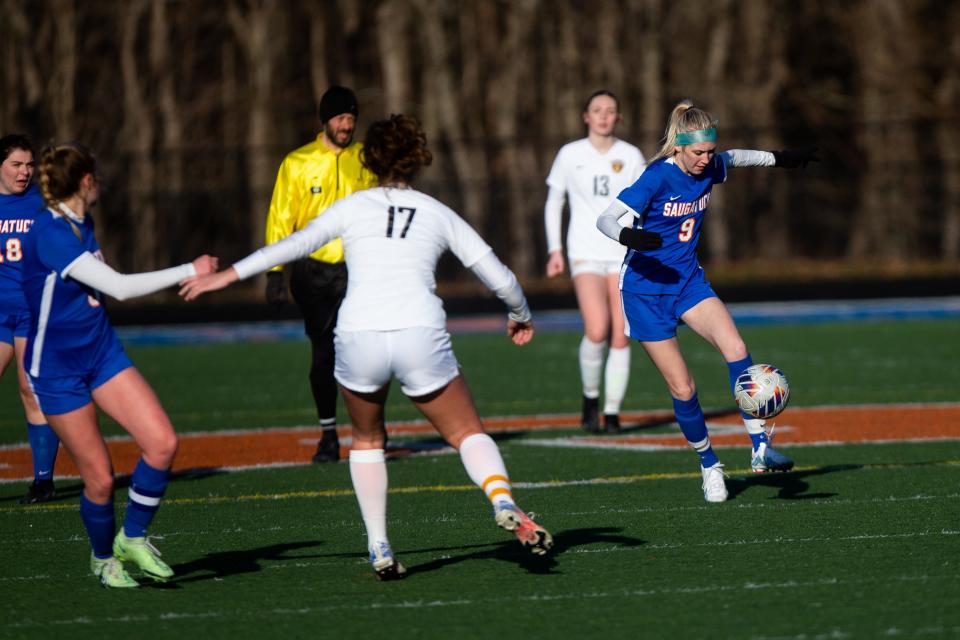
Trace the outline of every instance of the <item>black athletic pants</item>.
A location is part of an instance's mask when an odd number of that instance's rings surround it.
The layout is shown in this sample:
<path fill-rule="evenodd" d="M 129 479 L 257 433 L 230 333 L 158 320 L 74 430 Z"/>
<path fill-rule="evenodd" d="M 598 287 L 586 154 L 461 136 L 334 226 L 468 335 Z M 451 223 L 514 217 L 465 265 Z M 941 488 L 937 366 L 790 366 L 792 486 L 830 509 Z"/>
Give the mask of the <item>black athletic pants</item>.
<path fill-rule="evenodd" d="M 291 263 L 290 282 L 291 293 L 304 318 L 305 332 L 311 342 L 312 360 L 309 379 L 320 421 L 336 417 L 337 386 L 334 376 L 335 357 L 334 350 L 334 330 L 340 305 L 345 295 L 347 283 L 347 271 L 345 263 L 331 264 L 307 258 Z"/>

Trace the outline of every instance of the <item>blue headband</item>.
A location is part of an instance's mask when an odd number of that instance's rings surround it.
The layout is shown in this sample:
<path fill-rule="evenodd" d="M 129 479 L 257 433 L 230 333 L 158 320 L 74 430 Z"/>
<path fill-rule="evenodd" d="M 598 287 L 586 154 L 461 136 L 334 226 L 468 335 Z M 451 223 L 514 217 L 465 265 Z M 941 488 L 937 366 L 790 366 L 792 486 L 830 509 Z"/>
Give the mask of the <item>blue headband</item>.
<path fill-rule="evenodd" d="M 700 142 L 716 142 L 717 138 L 716 128 L 712 127 L 711 128 L 678 133 L 676 137 L 676 145 L 685 145 L 694 144 Z"/>

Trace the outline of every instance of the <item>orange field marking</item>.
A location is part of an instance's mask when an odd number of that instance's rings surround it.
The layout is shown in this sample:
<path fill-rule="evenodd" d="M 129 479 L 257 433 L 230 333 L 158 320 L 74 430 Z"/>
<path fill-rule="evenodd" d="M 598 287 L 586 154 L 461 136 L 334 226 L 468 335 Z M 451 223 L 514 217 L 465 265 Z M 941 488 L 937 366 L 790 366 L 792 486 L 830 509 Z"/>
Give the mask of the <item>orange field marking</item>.
<path fill-rule="evenodd" d="M 960 405 L 879 405 L 847 407 L 792 408 L 776 419 L 778 446 L 791 445 L 893 442 L 928 440 L 960 440 Z M 278 428 L 252 431 L 185 433 L 180 435 L 180 445 L 173 470 L 229 468 L 233 469 L 272 465 L 308 464 L 321 431 L 311 428 Z M 680 433 L 644 433 L 645 428 L 673 423 L 672 413 L 623 413 L 621 419 L 627 430 L 618 436 L 592 436 L 579 432 L 579 416 L 571 415 L 489 418 L 484 421 L 488 432 L 530 431 L 550 429 L 577 430 L 577 441 L 585 444 L 684 448 L 688 446 Z M 25 444 L 0 448 L 0 481 L 28 480 L 33 476 L 29 446 Z M 707 418 L 712 428 L 711 440 L 715 446 L 745 446 L 746 438 L 742 428 L 718 429 L 721 425 L 737 426 L 742 424 L 737 414 Z M 129 474 L 139 458 L 139 449 L 129 437 L 109 440 L 108 445 L 117 473 Z M 430 424 L 419 422 L 392 423 L 388 429 L 392 437 L 436 433 Z M 57 477 L 77 477 L 77 470 L 68 456 L 62 450 L 54 472 Z M 387 453 L 393 456 L 409 454 L 413 449 L 392 446 Z M 339 430 L 342 440 L 348 440 L 349 426 Z M 341 453 L 345 460 L 348 451 L 345 446 Z"/>

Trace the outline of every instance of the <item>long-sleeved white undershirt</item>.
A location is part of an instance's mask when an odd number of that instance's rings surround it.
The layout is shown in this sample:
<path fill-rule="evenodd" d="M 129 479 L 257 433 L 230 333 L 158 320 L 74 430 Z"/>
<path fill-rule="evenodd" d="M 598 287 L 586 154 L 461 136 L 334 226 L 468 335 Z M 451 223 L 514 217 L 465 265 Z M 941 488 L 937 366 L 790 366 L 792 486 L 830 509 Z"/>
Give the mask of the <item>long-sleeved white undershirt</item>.
<path fill-rule="evenodd" d="M 775 157 L 771 152 L 755 150 L 731 149 L 718 154 L 727 167 L 771 166 L 775 166 Z M 597 220 L 597 228 L 604 234 L 612 239 L 619 241 L 619 235 L 622 227 L 619 222 L 619 218 L 629 212 L 635 217 L 641 217 L 641 213 L 635 211 L 617 199 L 614 199 L 607 208 L 600 215 Z"/>
<path fill-rule="evenodd" d="M 470 267 L 476 276 L 509 307 L 509 319 L 522 323 L 528 323 L 532 317 L 531 312 L 521 288 L 513 272 L 498 259 L 492 251 L 487 253 Z"/>
<path fill-rule="evenodd" d="M 196 271 L 192 263 L 187 263 L 174 267 L 157 271 L 132 274 L 121 274 L 88 252 L 84 252 L 62 271 L 61 278 L 69 277 L 119 300 L 123 300 L 153 293 L 174 285 L 185 279 L 196 275 Z"/>
<path fill-rule="evenodd" d="M 261 248 L 233 265 L 240 279 L 245 279 L 279 265 L 304 257 L 327 240 L 328 233 L 321 224 L 317 223 L 296 232 L 278 242 Z M 498 296 L 507 306 L 509 310 L 508 318 L 525 324 L 531 320 L 531 312 L 522 290 L 513 272 L 501 262 L 492 251 L 487 251 L 482 257 L 469 267 L 486 286 Z"/>
<path fill-rule="evenodd" d="M 544 207 L 545 228 L 548 253 L 562 250 L 562 212 L 565 200 L 565 191 L 554 187 L 548 187 L 548 192 Z"/>

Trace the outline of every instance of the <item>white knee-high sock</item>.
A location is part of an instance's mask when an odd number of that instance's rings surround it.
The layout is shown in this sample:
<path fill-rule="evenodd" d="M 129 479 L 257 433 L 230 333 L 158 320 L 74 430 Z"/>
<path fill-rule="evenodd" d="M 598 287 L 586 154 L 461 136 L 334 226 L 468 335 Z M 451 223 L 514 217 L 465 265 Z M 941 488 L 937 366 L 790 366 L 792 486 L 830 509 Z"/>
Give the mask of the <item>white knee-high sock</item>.
<path fill-rule="evenodd" d="M 384 452 L 383 448 L 370 450 L 351 450 L 349 456 L 350 474 L 367 533 L 368 548 L 381 541 L 388 541 L 386 529 L 386 514 L 388 479 Z"/>
<path fill-rule="evenodd" d="M 505 466 L 496 443 L 485 433 L 470 435 L 462 441 L 459 450 L 460 456 L 465 469 L 473 482 L 482 488 L 488 498 L 495 506 L 505 503 L 513 504 L 512 490 Z"/>
<path fill-rule="evenodd" d="M 584 336 L 581 341 L 579 349 L 579 362 L 584 396 L 590 398 L 597 398 L 599 394 L 600 379 L 603 366 L 603 356 L 605 343 L 601 342 L 597 343 Z"/>
<path fill-rule="evenodd" d="M 605 395 L 604 414 L 618 414 L 625 395 L 629 379 L 630 367 L 630 346 L 620 348 L 610 348 L 607 358 L 605 370 L 605 381 L 604 385 Z"/>

